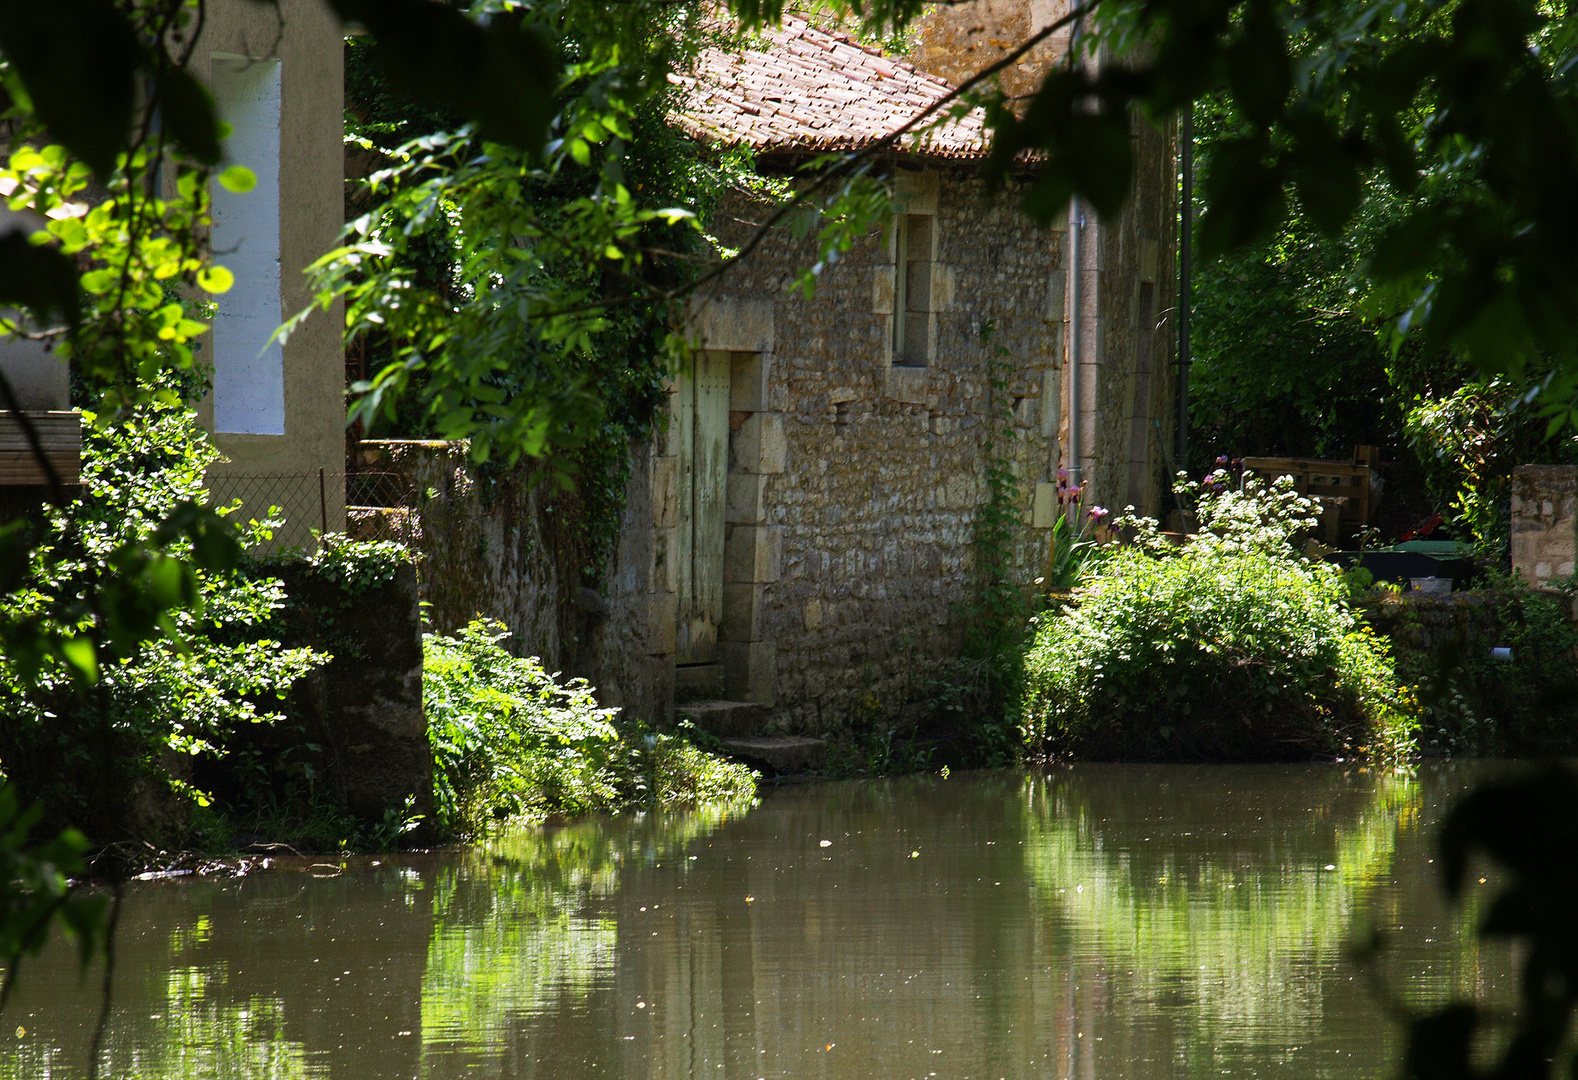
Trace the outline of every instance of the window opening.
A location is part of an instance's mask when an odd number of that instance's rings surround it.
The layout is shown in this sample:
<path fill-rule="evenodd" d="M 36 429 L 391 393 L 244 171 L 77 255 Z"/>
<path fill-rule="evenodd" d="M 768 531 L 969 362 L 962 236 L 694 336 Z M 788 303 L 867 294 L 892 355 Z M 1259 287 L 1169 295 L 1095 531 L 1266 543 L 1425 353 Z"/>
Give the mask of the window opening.
<path fill-rule="evenodd" d="M 894 251 L 895 286 L 892 321 L 892 358 L 895 365 L 920 367 L 928 364 L 932 350 L 931 297 L 931 262 L 933 218 L 929 215 L 901 214 L 896 217 Z"/>

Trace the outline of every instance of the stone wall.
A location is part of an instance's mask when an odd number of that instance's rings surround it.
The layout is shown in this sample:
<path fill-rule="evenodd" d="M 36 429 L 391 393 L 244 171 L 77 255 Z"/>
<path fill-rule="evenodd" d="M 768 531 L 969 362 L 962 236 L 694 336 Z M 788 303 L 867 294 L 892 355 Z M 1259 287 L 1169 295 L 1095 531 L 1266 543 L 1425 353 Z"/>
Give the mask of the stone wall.
<path fill-rule="evenodd" d="M 798 269 L 815 261 L 812 243 L 779 230 L 701 306 L 697 318 L 704 348 L 749 350 L 739 325 L 746 310 L 758 344 L 760 406 L 735 414 L 729 489 L 731 579 L 725 584 L 725 660 L 735 692 L 773 707 L 777 727 L 802 732 L 834 731 L 861 714 L 911 714 L 940 662 L 957 655 L 965 629 L 963 609 L 980 595 L 982 584 L 972 540 L 985 499 L 986 437 L 1000 409 L 1015 437 L 1004 448 L 1021 483 L 1014 573 L 1028 585 L 1047 557 L 1063 415 L 1067 227 L 1041 228 L 1026 220 L 1013 197 L 990 201 L 964 170 L 895 170 L 900 210 L 929 218 L 929 357 L 924 366 L 893 363 L 894 234 L 868 236 L 822 275 L 810 300 L 789 288 Z M 1143 270 L 1161 275 L 1156 228 L 1124 220 L 1112 229 L 1091 262 L 1104 277 L 1102 304 L 1129 324 L 1104 334 L 1103 385 L 1094 392 L 1100 456 L 1117 446 L 1108 487 L 1117 490 L 1127 477 L 1128 406 L 1133 401 L 1134 281 Z M 764 211 L 743 200 L 721 208 L 715 227 L 726 244 L 740 243 Z M 1006 351 L 1007 388 L 994 399 L 987 368 L 998 347 Z M 1146 213 L 1171 212 L 1166 197 L 1139 203 Z M 1172 294 L 1155 281 L 1150 302 L 1159 311 Z M 1150 399 L 1168 415 L 1165 377 Z M 1152 371 L 1164 370 L 1169 352 L 1156 348 Z M 986 322 L 994 329 L 989 345 L 980 340 Z"/>
<path fill-rule="evenodd" d="M 1096 258 L 1095 293 L 1099 340 L 1094 402 L 1089 403 L 1091 429 L 1085 448 L 1092 501 L 1115 510 L 1131 503 L 1150 516 L 1162 518 L 1171 506 L 1176 389 L 1176 277 L 1174 243 L 1177 200 L 1174 125 L 1159 130 L 1137 117 L 1131 122 L 1137 178 L 1129 205 L 1115 221 L 1098 223 L 1095 229 Z"/>
<path fill-rule="evenodd" d="M 422 702 L 422 648 L 416 568 L 403 564 L 392 581 L 353 591 L 313 565 L 288 559 L 268 564 L 266 572 L 282 580 L 289 601 L 278 619 L 286 647 L 306 645 L 331 654 L 332 660 L 297 681 L 282 710 L 290 724 L 277 733 L 294 747 L 315 746 L 317 780 L 339 803 L 364 820 L 381 821 L 387 808 L 399 809 L 408 796 L 413 799 L 413 812 L 432 820 L 432 760 Z"/>
<path fill-rule="evenodd" d="M 1390 639 L 1397 660 L 1437 660 L 1449 651 L 1469 648 L 1483 652 L 1503 644 L 1500 636 L 1519 611 L 1514 595 L 1506 591 L 1486 589 L 1437 594 L 1418 592 L 1376 592 L 1363 595 L 1355 604 L 1363 618 L 1378 633 Z"/>
<path fill-rule="evenodd" d="M 598 688 L 600 701 L 646 720 L 667 720 L 673 694 L 672 662 L 652 661 L 652 653 L 672 653 L 672 614 L 666 649 L 652 611 L 653 508 L 646 446 L 633 447 L 620 535 L 605 576 L 596 589 L 583 587 L 582 570 L 589 560 L 588 539 L 579 501 L 540 481 L 539 470 L 530 464 L 508 469 L 473 465 L 465 442 L 384 440 L 361 442 L 358 453 L 363 468 L 399 474 L 415 493 L 415 507 L 400 509 L 355 508 L 350 515 L 357 537 L 395 539 L 408 544 L 416 555 L 428 628 L 449 634 L 480 615 L 500 620 L 512 633 L 508 647 L 518 655 L 540 656 L 547 669 L 585 678 Z"/>
<path fill-rule="evenodd" d="M 1511 558 L 1514 571 L 1532 585 L 1549 585 L 1556 579 L 1573 575 L 1578 551 L 1578 466 L 1527 465 L 1514 468 L 1511 499 Z"/>

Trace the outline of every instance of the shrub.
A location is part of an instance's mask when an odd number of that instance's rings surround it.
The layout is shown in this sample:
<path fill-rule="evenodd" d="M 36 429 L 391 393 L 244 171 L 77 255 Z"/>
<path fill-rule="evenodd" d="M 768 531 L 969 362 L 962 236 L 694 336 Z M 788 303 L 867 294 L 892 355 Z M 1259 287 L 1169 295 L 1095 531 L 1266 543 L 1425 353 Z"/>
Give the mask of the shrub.
<path fill-rule="evenodd" d="M 1027 656 L 1018 716 L 1030 750 L 1088 757 L 1187 760 L 1286 760 L 1350 756 L 1394 757 L 1409 748 L 1413 725 L 1407 700 L 1398 690 L 1385 644 L 1349 612 L 1343 576 L 1333 568 L 1296 557 L 1288 541 L 1308 518 L 1308 505 L 1283 485 L 1247 485 L 1241 493 L 1207 486 L 1197 494 L 1203 532 L 1185 548 L 1140 545 L 1111 552 L 1102 560 L 1095 582 L 1071 605 L 1041 615 Z M 1140 523 L 1143 539 L 1154 535 L 1154 523 Z"/>
<path fill-rule="evenodd" d="M 276 719 L 267 704 L 282 699 L 295 679 L 325 659 L 308 648 L 286 649 L 267 635 L 268 622 L 285 600 L 279 580 L 238 571 L 195 571 L 195 605 L 173 609 L 163 636 L 100 657 L 101 680 L 89 688 L 58 662 L 33 671 L 25 654 L 0 657 L 0 769 L 21 787 L 26 797 L 42 799 L 54 815 L 77 823 L 102 840 L 125 838 L 165 843 L 182 841 L 187 810 L 208 798 L 186 781 L 194 761 L 222 757 L 227 742 L 239 728 Z M 158 404 L 134 410 L 107 428 L 83 427 L 81 495 L 66 507 L 45 507 L 37 524 L 44 539 L 35 552 L 29 587 L 5 596 L 0 618 L 36 621 L 50 633 L 75 634 L 95 623 L 113 643 L 115 627 L 79 601 L 107 576 L 127 544 L 146 539 L 175 506 L 186 500 L 204 503 L 203 472 L 218 456 L 190 410 L 178 404 Z M 177 559 L 190 553 L 187 540 L 166 548 Z"/>
<path fill-rule="evenodd" d="M 424 702 L 435 763 L 435 800 L 442 830 L 469 834 L 501 820 L 531 820 L 623 808 L 648 800 L 667 805 L 749 797 L 757 776 L 745 767 L 699 750 L 680 736 L 621 731 L 615 726 L 616 710 L 598 707 L 592 689 L 582 679 L 561 683 L 534 658 L 514 658 L 501 645 L 509 631 L 498 621 L 477 619 L 453 636 L 425 634 Z"/>
<path fill-rule="evenodd" d="M 1510 500 L 1512 468 L 1518 464 L 1569 464 L 1578 462 L 1578 437 L 1568 434 L 1554 439 L 1547 420 L 1508 380 L 1500 378 L 1487 382 L 1470 382 L 1444 398 L 1417 399 L 1406 417 L 1405 432 L 1425 470 L 1427 487 L 1437 504 L 1457 511 L 1454 523 L 1470 532 L 1482 556 L 1505 568 L 1510 556 Z"/>

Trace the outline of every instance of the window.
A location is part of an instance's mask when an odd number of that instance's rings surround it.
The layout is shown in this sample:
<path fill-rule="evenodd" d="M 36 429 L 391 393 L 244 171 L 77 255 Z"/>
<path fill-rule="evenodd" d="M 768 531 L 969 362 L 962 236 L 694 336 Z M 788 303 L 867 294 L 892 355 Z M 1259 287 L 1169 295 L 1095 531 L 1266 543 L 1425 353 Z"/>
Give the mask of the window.
<path fill-rule="evenodd" d="M 933 352 L 935 330 L 931 290 L 934 246 L 934 219 L 931 215 L 901 214 L 896 216 L 892 250 L 894 258 L 894 293 L 892 323 L 892 361 L 896 366 L 925 367 L 929 362 Z"/>
<path fill-rule="evenodd" d="M 250 167 L 258 178 L 255 189 L 239 196 L 215 184 L 212 199 L 212 247 L 218 258 L 236 275 L 233 288 L 218 298 L 213 333 L 214 428 L 221 433 L 285 435 L 284 361 L 281 343 L 272 336 L 282 320 L 279 208 L 279 168 L 281 108 L 281 68 L 278 59 L 255 60 L 216 54 L 213 61 L 212 88 L 220 114 L 234 129 L 226 145 L 227 159 Z"/>

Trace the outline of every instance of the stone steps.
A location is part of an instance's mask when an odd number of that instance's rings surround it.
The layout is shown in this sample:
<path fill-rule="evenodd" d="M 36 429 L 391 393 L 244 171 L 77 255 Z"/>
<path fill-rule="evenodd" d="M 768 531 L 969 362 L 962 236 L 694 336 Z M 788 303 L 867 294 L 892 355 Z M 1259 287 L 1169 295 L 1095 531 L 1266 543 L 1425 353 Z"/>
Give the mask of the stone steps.
<path fill-rule="evenodd" d="M 761 728 L 766 719 L 767 708 L 759 704 L 721 700 L 683 702 L 676 707 L 676 716 L 719 738 L 723 752 L 771 775 L 800 774 L 816 768 L 825 756 L 826 740 L 805 737 L 760 735 Z"/>
<path fill-rule="evenodd" d="M 724 669 L 722 665 L 714 663 L 675 666 L 675 700 L 681 704 L 703 702 L 721 698 L 724 692 Z"/>
<path fill-rule="evenodd" d="M 705 700 L 682 703 L 676 706 L 676 717 L 681 720 L 688 720 L 697 727 L 719 738 L 744 737 L 752 736 L 760 731 L 766 710 L 763 706 L 752 703 L 717 700 Z"/>
<path fill-rule="evenodd" d="M 720 743 L 726 753 L 758 768 L 764 768 L 773 775 L 801 774 L 812 770 L 822 762 L 827 746 L 824 739 L 790 736 L 763 736 L 760 737 L 725 739 Z"/>

